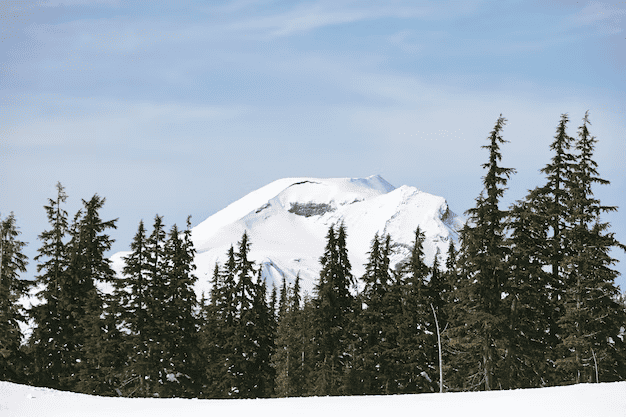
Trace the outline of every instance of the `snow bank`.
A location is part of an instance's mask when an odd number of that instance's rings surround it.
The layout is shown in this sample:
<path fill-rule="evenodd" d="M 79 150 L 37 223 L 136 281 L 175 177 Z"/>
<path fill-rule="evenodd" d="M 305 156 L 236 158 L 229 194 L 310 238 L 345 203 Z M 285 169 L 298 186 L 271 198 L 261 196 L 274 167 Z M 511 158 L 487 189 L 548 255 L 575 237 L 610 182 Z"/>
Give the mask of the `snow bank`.
<path fill-rule="evenodd" d="M 0 381 L 0 416 L 13 417 L 96 416 L 148 416 L 152 417 L 182 415 L 189 417 L 222 416 L 255 416 L 322 417 L 342 416 L 377 417 L 403 415 L 456 416 L 558 416 L 576 417 L 581 416 L 623 417 L 626 413 L 626 382 L 595 384 L 583 384 L 574 386 L 507 391 L 407 395 L 399 396 L 340 397 L 319 397 L 276 399 L 239 400 L 154 399 L 105 398 L 32 387 Z"/>

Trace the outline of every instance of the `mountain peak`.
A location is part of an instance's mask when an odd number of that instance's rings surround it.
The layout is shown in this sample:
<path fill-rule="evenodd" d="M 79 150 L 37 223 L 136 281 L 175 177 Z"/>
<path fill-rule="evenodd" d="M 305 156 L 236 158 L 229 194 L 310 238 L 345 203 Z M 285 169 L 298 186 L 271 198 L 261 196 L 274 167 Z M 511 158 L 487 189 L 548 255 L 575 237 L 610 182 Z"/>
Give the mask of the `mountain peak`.
<path fill-rule="evenodd" d="M 198 294 L 211 288 L 209 282 L 216 262 L 224 263 L 227 249 L 240 240 L 244 232 L 248 234 L 251 244 L 249 256 L 262 271 L 262 275 L 271 286 L 272 281 L 279 285 L 283 275 L 291 282 L 299 272 L 303 289 L 311 293 L 320 271 L 319 258 L 323 253 L 327 231 L 331 225 L 343 222 L 347 231 L 347 245 L 354 275 L 360 277 L 363 273 L 371 241 L 375 234 L 390 234 L 397 250 L 392 259 L 392 267 L 409 256 L 409 249 L 413 243 L 415 230 L 418 224 L 427 237 L 424 245 L 425 261 L 431 265 L 437 248 L 446 254 L 449 238 L 455 238 L 462 222 L 448 207 L 445 198 L 432 195 L 406 185 L 396 188 L 377 174 L 364 178 L 320 178 L 300 177 L 279 179 L 248 194 L 208 218 L 192 229 L 192 239 L 197 252 L 195 260 L 199 280 L 196 289 Z M 113 256 L 115 270 L 121 271 L 120 256 Z"/>

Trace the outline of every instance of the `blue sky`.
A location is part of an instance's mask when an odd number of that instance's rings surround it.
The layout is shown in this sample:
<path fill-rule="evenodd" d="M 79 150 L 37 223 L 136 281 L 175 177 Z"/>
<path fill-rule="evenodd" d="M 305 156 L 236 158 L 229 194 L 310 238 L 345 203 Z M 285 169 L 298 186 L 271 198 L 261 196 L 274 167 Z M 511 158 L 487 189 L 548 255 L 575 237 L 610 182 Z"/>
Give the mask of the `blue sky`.
<path fill-rule="evenodd" d="M 601 175 L 612 183 L 595 189 L 603 204 L 620 206 L 623 210 L 605 216 L 619 240 L 626 242 L 626 188 L 624 162 L 626 150 L 626 2 L 552 1 L 281 1 L 259 0 L 211 1 L 65 0 L 61 1 L 6 1 L 0 7 L 0 216 L 14 210 L 31 260 L 40 245 L 36 236 L 48 227 L 43 206 L 54 194 L 57 180 L 66 186 L 70 216 L 96 192 L 107 199 L 102 216 L 119 219 L 113 251 L 126 250 L 141 218 L 150 225 L 155 214 L 164 215 L 165 224 L 183 226 L 188 214 L 196 224 L 247 193 L 282 177 L 359 177 L 379 174 L 395 186 L 406 184 L 447 198 L 452 209 L 460 214 L 472 206 L 482 187 L 480 166 L 488 157 L 482 147 L 500 112 L 509 120 L 504 130 L 503 166 L 516 168 L 502 206 L 524 197 L 527 190 L 545 182 L 539 171 L 552 157 L 549 150 L 561 113 L 570 114 L 569 134 L 574 136 L 586 109 L 590 111 L 591 133 L 599 139 L 595 158 Z M 616 269 L 626 274 L 626 255 L 614 253 L 622 262 Z M 36 274 L 32 259 L 27 277 Z M 617 281 L 626 290 L 626 277 Z"/>

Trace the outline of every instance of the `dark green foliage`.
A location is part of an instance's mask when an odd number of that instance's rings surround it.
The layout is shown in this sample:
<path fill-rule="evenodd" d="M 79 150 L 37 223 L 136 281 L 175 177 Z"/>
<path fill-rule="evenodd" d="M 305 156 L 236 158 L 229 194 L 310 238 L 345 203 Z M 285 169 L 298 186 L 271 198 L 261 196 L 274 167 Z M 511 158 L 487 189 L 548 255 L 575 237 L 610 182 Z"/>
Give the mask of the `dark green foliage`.
<path fill-rule="evenodd" d="M 200 378 L 197 366 L 199 358 L 198 341 L 197 337 L 198 325 L 195 313 L 197 306 L 197 301 L 193 286 L 197 279 L 193 273 L 195 266 L 193 262 L 195 251 L 190 238 L 191 233 L 190 218 L 187 218 L 187 228 L 180 234 L 176 225 L 172 227 L 165 245 L 164 255 L 167 280 L 165 303 L 167 307 L 164 312 L 164 328 L 161 333 L 166 355 L 165 365 L 164 396 L 173 397 L 193 397 L 199 389 L 198 382 Z"/>
<path fill-rule="evenodd" d="M 424 260 L 423 244 L 425 237 L 418 225 L 415 232 L 415 239 L 408 263 L 402 268 L 400 276 L 396 285 L 400 287 L 395 291 L 401 294 L 402 315 L 398 325 L 399 331 L 399 351 L 403 353 L 401 361 L 403 365 L 399 382 L 402 392 L 408 393 L 431 392 L 435 390 L 434 378 L 436 373 L 436 339 L 434 319 L 431 311 L 426 280 L 430 271 Z"/>
<path fill-rule="evenodd" d="M 553 372 L 556 359 L 556 347 L 560 342 L 558 321 L 564 313 L 563 298 L 566 285 L 564 281 L 563 260 L 571 248 L 567 241 L 566 235 L 567 219 L 570 208 L 571 190 L 571 183 L 576 157 L 571 151 L 575 140 L 567 134 L 566 129 L 569 119 L 568 114 L 562 114 L 553 141 L 550 146 L 553 156 L 550 162 L 540 171 L 547 176 L 546 184 L 531 191 L 525 200 L 533 214 L 534 220 L 526 226 L 533 229 L 521 233 L 538 236 L 532 240 L 533 249 L 527 247 L 525 250 L 531 250 L 534 257 L 538 257 L 539 261 L 550 268 L 551 274 L 543 280 L 541 285 L 548 298 L 548 306 L 544 310 L 548 334 L 547 344 L 550 352 L 547 359 L 550 365 L 542 378 L 543 384 L 553 384 L 560 379 Z"/>
<path fill-rule="evenodd" d="M 272 396 L 274 392 L 275 371 L 270 360 L 273 353 L 276 327 L 274 314 L 268 301 L 266 285 L 248 258 L 250 244 L 247 233 L 243 234 L 236 253 L 232 245 L 227 254 L 228 259 L 223 269 L 216 265 L 211 293 L 211 302 L 203 308 L 204 323 L 201 328 L 201 339 L 203 356 L 209 361 L 204 377 L 203 396 L 213 398 L 255 398 Z"/>
<path fill-rule="evenodd" d="M 211 282 L 211 296 L 209 302 L 203 299 L 201 305 L 199 341 L 201 353 L 201 358 L 198 365 L 203 371 L 201 379 L 202 386 L 200 390 L 200 398 L 225 398 L 227 390 L 224 383 L 227 373 L 227 367 L 225 363 L 226 327 L 227 322 L 223 318 L 221 295 L 225 290 L 223 285 L 221 272 L 218 264 L 216 264 Z"/>
<path fill-rule="evenodd" d="M 288 288 L 285 277 L 283 276 L 281 288 L 280 299 L 278 308 L 277 325 L 275 344 L 275 350 L 272 358 L 272 362 L 275 368 L 276 378 L 275 383 L 275 392 L 278 397 L 287 397 L 291 396 L 291 382 L 290 378 L 291 374 L 290 369 L 293 365 L 293 358 L 291 342 L 293 329 L 290 325 L 291 323 L 292 313 L 288 301 L 289 297 Z"/>
<path fill-rule="evenodd" d="M 149 395 L 146 384 L 149 365 L 147 360 L 148 348 L 147 329 L 149 325 L 149 320 L 147 308 L 148 300 L 148 252 L 146 232 L 142 221 L 140 221 L 137 231 L 130 246 L 132 252 L 124 260 L 123 276 L 115 281 L 114 299 L 110 306 L 118 309 L 111 312 L 122 325 L 127 334 L 122 343 L 125 359 L 119 370 L 119 380 L 118 389 L 122 395 L 144 397 Z"/>
<path fill-rule="evenodd" d="M 275 368 L 272 366 L 271 359 L 275 349 L 276 324 L 275 319 L 267 300 L 266 282 L 262 280 L 260 270 L 257 279 L 255 296 L 251 312 L 251 317 L 254 324 L 248 337 L 256 343 L 251 353 L 252 363 L 252 368 L 248 375 L 252 380 L 251 398 L 271 397 L 274 396 L 275 388 Z"/>
<path fill-rule="evenodd" d="M 316 286 L 314 326 L 315 330 L 314 342 L 316 359 L 316 364 L 313 372 L 312 393 L 319 395 L 338 395 L 343 394 L 350 389 L 344 376 L 349 366 L 352 337 L 349 328 L 354 311 L 354 300 L 349 291 L 350 285 L 353 281 L 345 243 L 346 235 L 344 226 L 340 225 L 335 233 L 334 226 L 330 227 L 327 236 L 327 242 L 324 254 L 320 259 L 322 266 L 319 281 Z"/>
<path fill-rule="evenodd" d="M 439 248 L 437 248 L 433 261 L 433 265 L 430 270 L 430 278 L 427 287 L 428 299 L 435 310 L 439 321 L 443 323 L 447 323 L 447 315 L 445 309 L 446 300 L 449 298 L 450 290 L 450 286 L 445 276 L 441 270 L 439 258 L 440 254 Z"/>
<path fill-rule="evenodd" d="M 103 298 L 96 286 L 96 282 L 112 282 L 114 274 L 104 253 L 110 249 L 113 240 L 105 233 L 107 229 L 114 228 L 117 220 L 102 221 L 98 213 L 106 200 L 95 194 L 89 201 L 83 200 L 83 209 L 76 214 L 72 223 L 68 228 L 67 213 L 59 207 L 67 197 L 61 184 L 57 184 L 57 199 L 45 207 L 53 230 L 41 234 L 40 239 L 44 242 L 36 259 L 49 258 L 46 262 L 38 265 L 38 272 L 45 272 L 38 277 L 38 283 L 42 288 L 39 294 L 42 304 L 33 308 L 30 313 L 36 324 L 30 342 L 30 349 L 33 354 L 33 383 L 68 390 L 72 389 L 87 393 L 109 394 L 113 391 L 110 385 L 114 358 L 110 351 L 109 340 L 115 337 L 114 325 L 103 318 L 104 308 Z M 65 236 L 69 234 L 69 240 L 65 242 Z"/>
<path fill-rule="evenodd" d="M 250 244 L 246 232 L 238 244 L 239 250 L 235 253 L 236 291 L 235 301 L 238 308 L 232 340 L 231 361 L 232 365 L 229 371 L 233 376 L 234 384 L 231 388 L 231 396 L 239 398 L 256 398 L 273 395 L 274 372 L 270 365 L 270 359 L 273 349 L 273 343 L 274 329 L 273 316 L 267 303 L 265 282 L 258 277 L 257 282 L 253 282 L 253 278 L 256 274 L 253 262 L 248 259 L 249 248 Z"/>
<path fill-rule="evenodd" d="M 542 216 L 546 226 L 550 228 L 547 241 L 548 245 L 543 253 L 546 257 L 546 262 L 551 266 L 552 278 L 551 283 L 556 291 L 552 296 L 558 296 L 562 290 L 559 267 L 566 248 L 564 238 L 565 224 L 568 211 L 568 201 L 571 197 L 570 192 L 570 184 L 575 158 L 571 151 L 574 139 L 565 132 L 569 118 L 567 114 L 562 114 L 555 136 L 550 148 L 555 153 L 550 163 L 540 171 L 547 175 L 547 182 L 542 188 L 537 188 L 530 193 L 529 199 Z"/>
<path fill-rule="evenodd" d="M 554 305 L 550 299 L 551 292 L 545 290 L 552 281 L 551 273 L 544 270 L 543 244 L 548 240 L 543 213 L 534 205 L 526 201 L 519 201 L 511 209 L 509 226 L 512 231 L 510 242 L 512 249 L 508 262 L 509 278 L 504 287 L 504 310 L 508 318 L 504 328 L 506 332 L 505 356 L 501 374 L 502 384 L 505 389 L 536 387 L 549 383 L 551 376 L 551 352 L 554 342 L 551 333 L 551 319 Z"/>
<path fill-rule="evenodd" d="M 166 273 L 167 265 L 165 254 L 165 248 L 166 234 L 161 216 L 156 215 L 154 221 L 152 232 L 147 240 L 147 264 L 146 277 L 148 282 L 146 294 L 146 314 L 149 318 L 145 325 L 143 342 L 145 342 L 147 371 L 144 382 L 147 395 L 154 396 L 167 395 L 162 386 L 167 382 L 168 367 L 167 362 L 167 346 L 162 334 L 167 327 L 166 320 L 168 281 Z"/>
<path fill-rule="evenodd" d="M 275 382 L 275 394 L 279 397 L 292 397 L 303 396 L 306 392 L 305 361 L 306 347 L 309 346 L 307 332 L 310 327 L 304 325 L 304 311 L 301 306 L 300 283 L 300 277 L 298 273 L 293 288 L 288 287 L 284 279 L 281 289 L 281 302 L 283 314 L 279 316 L 276 334 L 274 354 L 272 358 L 276 373 Z"/>
<path fill-rule="evenodd" d="M 391 242 L 389 234 L 382 238 L 376 235 L 372 242 L 365 274 L 362 279 L 365 285 L 364 289 L 358 300 L 362 303 L 362 309 L 357 317 L 358 329 L 357 353 L 354 363 L 354 373 L 358 383 L 357 391 L 361 394 L 389 394 L 403 392 L 404 388 L 401 381 L 402 375 L 408 369 L 403 369 L 405 362 L 405 347 L 400 345 L 399 327 L 403 323 L 401 294 L 395 282 L 390 269 Z"/>
<path fill-rule="evenodd" d="M 597 163 L 592 160 L 596 140 L 588 131 L 589 120 L 587 112 L 578 131 L 578 139 L 576 143 L 577 157 L 569 183 L 570 198 L 568 202 L 567 228 L 564 233 L 570 249 L 562 261 L 564 274 L 565 290 L 563 296 L 564 314 L 559 318 L 560 334 L 563 343 L 556 364 L 564 383 L 597 382 L 602 379 L 609 380 L 624 379 L 626 375 L 618 374 L 624 369 L 623 360 L 619 353 L 618 336 L 625 317 L 623 309 L 615 301 L 619 293 L 614 282 L 619 273 L 610 268 L 617 261 L 609 256 L 610 249 L 616 247 L 625 248 L 615 238 L 613 233 L 606 232 L 610 225 L 599 218 L 602 213 L 615 211 L 616 207 L 602 206 L 599 200 L 593 197 L 592 185 L 610 183 L 598 176 Z"/>
<path fill-rule="evenodd" d="M 29 343 L 34 362 L 31 368 L 33 384 L 43 386 L 60 389 L 67 389 L 71 388 L 61 381 L 61 377 L 70 373 L 70 366 L 73 362 L 70 353 L 71 346 L 68 341 L 71 330 L 71 324 L 67 322 L 66 306 L 63 300 L 62 294 L 67 286 L 66 272 L 69 262 L 69 258 L 64 241 L 66 237 L 68 226 L 67 212 L 60 206 L 68 199 L 63 186 L 57 182 L 57 194 L 56 199 L 49 199 L 48 205 L 44 206 L 51 229 L 40 234 L 39 238 L 42 242 L 38 255 L 33 259 L 37 261 L 46 260 L 37 264 L 37 286 L 42 289 L 37 294 L 41 304 L 32 308 L 29 312 L 34 321 L 35 326 Z"/>
<path fill-rule="evenodd" d="M 507 279 L 507 273 L 504 267 L 508 253 L 504 220 L 508 212 L 499 209 L 498 204 L 513 169 L 500 167 L 497 163 L 501 160 L 500 145 L 507 142 L 501 137 L 501 131 L 506 121 L 504 117 L 500 116 L 488 139 L 490 144 L 482 147 L 489 151 L 489 161 L 482 166 L 488 171 L 483 180 L 484 190 L 476 200 L 476 206 L 465 213 L 470 216 L 468 222 L 461 231 L 461 241 L 460 260 L 462 280 L 457 287 L 459 307 L 456 311 L 454 334 L 459 350 L 464 352 L 464 358 L 460 364 L 469 375 L 464 388 L 489 390 L 502 386 L 499 370 L 505 347 L 503 330 L 505 323 L 504 305 L 502 297 Z"/>
<path fill-rule="evenodd" d="M 20 347 L 23 336 L 18 323 L 27 321 L 17 303 L 18 299 L 27 293 L 31 283 L 19 278 L 20 273 L 26 272 L 27 257 L 21 252 L 26 244 L 18 239 L 20 233 L 13 213 L 12 212 L 4 219 L 0 218 L 0 380 L 25 383 L 24 371 L 26 359 Z"/>
<path fill-rule="evenodd" d="M 103 296 L 97 288 L 96 283 L 112 283 L 115 275 L 110 265 L 111 261 L 103 255 L 111 248 L 113 241 L 106 233 L 107 229 L 114 228 L 117 220 L 104 221 L 100 219 L 99 212 L 106 200 L 96 194 L 89 201 L 83 200 L 84 212 L 76 227 L 72 227 L 71 239 L 69 243 L 70 261 L 68 271 L 72 285 L 66 289 L 66 295 L 71 295 L 67 299 L 74 304 L 71 307 L 72 314 L 78 317 L 78 326 L 76 330 L 74 343 L 78 350 L 76 369 L 76 391 L 93 394 L 110 394 L 113 389 L 106 384 L 106 376 L 113 365 L 109 361 L 113 358 L 108 353 L 108 335 L 105 321 L 103 320 L 104 308 Z"/>

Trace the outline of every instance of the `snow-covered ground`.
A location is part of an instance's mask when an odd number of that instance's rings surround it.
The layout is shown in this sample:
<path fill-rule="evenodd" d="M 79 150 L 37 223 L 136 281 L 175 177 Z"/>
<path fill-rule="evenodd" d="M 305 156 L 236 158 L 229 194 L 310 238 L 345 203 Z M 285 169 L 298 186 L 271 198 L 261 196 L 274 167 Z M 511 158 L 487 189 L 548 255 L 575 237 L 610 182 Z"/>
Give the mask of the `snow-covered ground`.
<path fill-rule="evenodd" d="M 574 386 L 507 391 L 407 395 L 399 396 L 340 397 L 320 397 L 277 399 L 237 400 L 156 399 L 105 398 L 32 387 L 0 381 L 0 416 L 7 417 L 101 416 L 164 417 L 180 416 L 191 417 L 222 416 L 323 417 L 340 416 L 379 417 L 413 415 L 438 417 L 451 416 L 467 417 L 474 416 L 544 416 L 589 417 L 593 416 L 612 417 L 624 417 L 626 413 L 626 382 L 593 384 L 583 384 Z"/>

